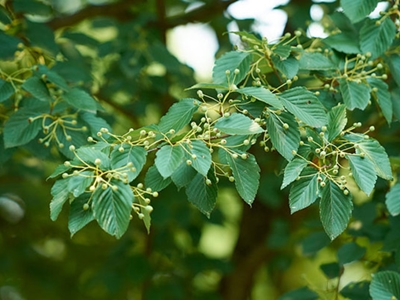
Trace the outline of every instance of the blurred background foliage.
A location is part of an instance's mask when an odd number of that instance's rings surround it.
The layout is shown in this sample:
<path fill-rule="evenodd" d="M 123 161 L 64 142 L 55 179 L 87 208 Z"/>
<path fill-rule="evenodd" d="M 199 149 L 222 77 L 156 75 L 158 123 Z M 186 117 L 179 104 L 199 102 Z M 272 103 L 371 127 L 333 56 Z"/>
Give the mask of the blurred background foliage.
<path fill-rule="evenodd" d="M 331 243 L 321 227 L 317 212 L 310 209 L 290 215 L 286 190 L 280 191 L 282 160 L 275 154 L 255 153 L 262 170 L 261 188 L 252 208 L 243 203 L 231 187 L 222 183 L 217 207 L 209 220 L 187 202 L 185 194 L 170 186 L 159 198 L 153 200 L 152 229 L 148 236 L 141 221 L 134 218 L 127 233 L 119 240 L 109 236 L 92 223 L 71 238 L 67 226 L 67 213 L 63 212 L 57 223 L 49 219 L 50 182 L 44 180 L 64 158 L 50 151 L 45 155 L 34 142 L 27 147 L 12 150 L 0 146 L 0 207 L 5 212 L 0 217 L 0 299 L 230 299 L 346 299 L 368 299 L 368 283 L 371 272 L 383 265 L 390 269 L 396 269 L 400 259 L 389 259 L 391 251 L 398 248 L 400 237 L 393 227 L 400 222 L 398 217 L 387 218 L 382 212 L 386 184 L 379 181 L 373 201 L 361 195 L 357 197 L 353 220 L 347 233 Z M 231 28 L 254 31 L 255 19 L 236 19 L 228 9 L 239 0 L 165 0 L 75 1 L 53 0 L 15 0 L 1 1 L 0 12 L 1 31 L 14 29 L 19 32 L 16 40 L 0 35 L 0 55 L 2 59 L 19 54 L 9 50 L 10 46 L 29 39 L 29 55 L 25 55 L 23 63 L 32 65 L 40 56 L 71 84 L 85 88 L 100 101 L 105 110 L 99 113 L 117 133 L 124 133 L 128 129 L 156 123 L 172 104 L 180 98 L 192 95 L 184 89 L 192 85 L 205 74 L 198 74 L 170 52 L 172 31 L 179 26 L 195 23 L 206 24 L 217 41 L 216 56 L 233 48 L 232 37 L 225 33 Z M 278 7 L 276 11 L 288 15 L 284 30 L 291 32 L 299 28 L 311 30 L 316 24 L 329 26 L 327 16 L 340 6 L 338 1 L 323 1 L 291 0 Z M 391 155 L 398 155 L 398 140 L 390 139 L 398 133 L 398 125 L 388 128 L 383 121 L 377 133 Z M 357 240 L 352 249 L 363 259 L 343 266 L 347 258 L 339 255 L 342 244 Z M 377 118 L 372 110 L 365 115 L 354 116 L 354 120 L 370 123 Z M 1 61 L 0 69 L 7 70 L 15 68 L 12 62 Z M 340 296 L 337 291 L 352 281 L 361 281 L 358 285 L 346 287 Z M 321 15 L 313 19 L 310 12 L 317 6 Z M 1 105 L 0 120 L 7 114 L 6 105 Z M 11 197 L 18 206 L 4 208 Z M 303 286 L 309 286 L 291 294 L 281 295 Z M 61 61 L 52 61 L 54 57 L 63 57 Z M 204 42 L 202 48 L 213 47 Z"/>

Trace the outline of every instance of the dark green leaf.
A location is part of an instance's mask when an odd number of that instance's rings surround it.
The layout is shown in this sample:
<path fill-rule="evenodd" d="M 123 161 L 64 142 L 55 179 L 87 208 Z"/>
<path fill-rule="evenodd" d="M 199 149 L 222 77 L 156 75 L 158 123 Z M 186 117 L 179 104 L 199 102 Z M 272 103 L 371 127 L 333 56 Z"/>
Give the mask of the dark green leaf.
<path fill-rule="evenodd" d="M 325 110 L 323 106 L 319 100 L 314 94 L 303 87 L 296 87 L 283 92 L 279 96 L 279 97 L 286 108 L 299 119 L 305 123 L 311 126 L 316 127 L 320 127 L 326 124 L 327 120 L 327 116 Z"/>
<path fill-rule="evenodd" d="M 319 295 L 307 287 L 303 287 L 286 293 L 279 298 L 279 300 L 315 300 L 319 299 Z"/>
<path fill-rule="evenodd" d="M 385 202 L 388 209 L 388 210 L 392 216 L 396 216 L 400 214 L 400 183 L 396 183 L 395 185 L 391 187 L 390 191 L 386 194 L 386 200 Z"/>
<path fill-rule="evenodd" d="M 226 53 L 216 60 L 215 65 L 213 69 L 213 83 L 220 84 L 238 84 L 244 79 L 248 72 L 251 60 L 251 54 L 248 52 L 242 52 L 232 51 Z M 239 70 L 239 74 L 235 74 L 235 69 Z M 229 74 L 227 75 L 226 71 L 229 71 Z"/>
<path fill-rule="evenodd" d="M 351 282 L 347 285 L 340 291 L 341 295 L 342 295 L 348 299 L 355 300 L 364 300 L 369 298 L 369 284 L 371 284 L 367 281 L 362 281 L 360 282 Z"/>
<path fill-rule="evenodd" d="M 264 132 L 264 129 L 257 123 L 248 117 L 242 114 L 235 113 L 227 117 L 223 117 L 217 120 L 215 124 L 215 128 L 219 129 L 223 133 L 234 135 L 250 135 Z"/>
<path fill-rule="evenodd" d="M 105 128 L 111 131 L 111 128 L 109 124 L 103 119 L 90 112 L 82 111 L 79 115 L 83 121 L 87 124 L 91 131 L 92 135 L 94 135 L 102 129 L 100 128 Z"/>
<path fill-rule="evenodd" d="M 171 178 L 174 183 L 177 187 L 179 189 L 183 188 L 181 187 L 186 187 L 192 180 L 197 173 L 195 169 L 185 163 L 183 163 L 179 165 L 179 166 L 172 175 Z"/>
<path fill-rule="evenodd" d="M 71 237 L 89 223 L 94 220 L 93 212 L 90 205 L 87 210 L 84 210 L 84 205 L 90 203 L 89 201 L 91 193 L 86 193 L 73 200 L 70 206 L 68 224 L 68 228 L 71 234 Z"/>
<path fill-rule="evenodd" d="M 64 91 L 68 91 L 69 89 L 69 87 L 65 80 L 57 73 L 53 71 L 48 69 L 45 65 L 39 65 L 37 66 L 38 70 L 37 73 L 40 77 L 44 75 L 46 76 L 46 80 L 54 84 L 58 87 L 64 90 Z"/>
<path fill-rule="evenodd" d="M 346 106 L 344 105 L 340 105 L 333 107 L 328 113 L 327 134 L 326 138 L 327 138 L 329 142 L 330 142 L 336 138 L 342 132 L 345 127 L 347 123 L 346 112 Z"/>
<path fill-rule="evenodd" d="M 102 229 L 111 235 L 113 235 L 119 238 L 124 234 L 128 227 L 130 219 L 130 215 L 134 198 L 133 193 L 129 185 L 124 184 L 120 181 L 112 180 L 110 183 L 114 188 L 108 187 L 104 190 L 99 186 L 95 191 L 93 195 L 91 208 L 92 208 L 94 216 Z"/>
<path fill-rule="evenodd" d="M 283 109 L 283 106 L 278 97 L 267 89 L 263 87 L 244 87 L 246 88 L 237 89 L 236 92 L 243 94 L 249 97 L 253 97 L 258 100 L 265 103 L 270 105 L 278 109 Z"/>
<path fill-rule="evenodd" d="M 89 111 L 93 111 L 92 112 L 96 111 L 98 106 L 96 102 L 89 94 L 82 90 L 75 88 L 63 94 L 63 99 L 72 106 L 78 109 Z"/>
<path fill-rule="evenodd" d="M 327 180 L 325 188 L 321 188 L 320 213 L 320 217 L 324 228 L 329 237 L 333 240 L 344 231 L 348 223 L 351 216 L 353 206 L 351 194 L 345 196 L 343 192 L 333 181 Z"/>
<path fill-rule="evenodd" d="M 57 166 L 53 173 L 46 179 L 54 178 L 66 172 L 72 168 L 72 166 L 65 166 L 64 164 L 60 164 L 62 165 Z"/>
<path fill-rule="evenodd" d="M 369 196 L 374 188 L 377 177 L 374 167 L 373 163 L 368 159 L 363 158 L 357 155 L 347 155 L 346 158 L 348 159 L 353 176 L 356 183 L 362 191 L 363 191 Z"/>
<path fill-rule="evenodd" d="M 130 182 L 136 178 L 140 173 L 146 161 L 147 155 L 147 151 L 142 147 L 137 146 L 133 146 L 129 144 L 124 144 L 120 145 L 117 145 L 113 150 L 110 157 L 111 161 L 111 169 L 121 169 L 121 172 L 128 174 L 128 181 Z M 127 167 L 128 163 L 132 163 L 132 167 Z M 121 152 L 122 148 L 124 150 Z"/>
<path fill-rule="evenodd" d="M 21 40 L 13 36 L 7 35 L 4 31 L 0 30 L 0 58 L 5 59 L 13 57 L 15 52 L 18 50 L 18 44 L 23 42 Z"/>
<path fill-rule="evenodd" d="M 356 23 L 367 17 L 375 8 L 376 7 L 379 0 L 341 0 L 340 3 L 346 16 L 350 19 L 352 23 Z"/>
<path fill-rule="evenodd" d="M 372 275 L 372 278 L 370 286 L 370 293 L 371 297 L 375 300 L 392 299 L 400 299 L 400 276 L 397 272 L 391 271 L 382 271 Z"/>
<path fill-rule="evenodd" d="M 340 276 L 340 272 L 341 270 L 340 265 L 336 262 L 331 262 L 333 263 L 329 263 L 320 265 L 320 269 L 322 270 L 326 277 L 327 277 L 330 279 L 336 278 Z"/>
<path fill-rule="evenodd" d="M 354 242 L 350 242 L 341 246 L 338 250 L 337 256 L 338 256 L 339 263 L 342 265 L 356 261 L 362 258 L 366 252 L 366 248 L 360 246 Z"/>
<path fill-rule="evenodd" d="M 281 188 L 282 189 L 284 188 L 294 181 L 300 174 L 307 165 L 308 163 L 305 159 L 301 158 L 295 158 L 289 162 L 286 166 L 284 170 L 284 176 Z"/>
<path fill-rule="evenodd" d="M 59 46 L 55 42 L 55 38 L 54 31 L 49 27 L 43 23 L 39 23 L 31 21 L 25 19 L 26 26 L 26 30 L 25 32 L 26 36 L 30 42 L 30 45 L 35 46 L 41 48 L 47 52 L 49 52 L 53 55 L 56 55 L 59 51 Z"/>
<path fill-rule="evenodd" d="M 325 43 L 337 51 L 349 54 L 356 54 L 361 52 L 359 45 L 358 37 L 356 34 L 350 33 L 341 32 L 341 33 L 329 36 L 323 40 Z"/>
<path fill-rule="evenodd" d="M 44 82 L 39 78 L 35 76 L 32 76 L 23 83 L 22 88 L 29 92 L 30 94 L 41 101 L 50 102 L 52 101 L 52 98 Z"/>
<path fill-rule="evenodd" d="M 51 14 L 53 12 L 52 11 L 51 7 L 41 2 L 30 0 L 14 0 L 13 3 L 13 7 L 15 12 L 19 12 L 26 13 L 33 15 L 47 16 Z"/>
<path fill-rule="evenodd" d="M 158 150 L 156 155 L 155 164 L 162 177 L 166 178 L 170 177 L 183 161 L 183 158 L 185 155 L 183 148 L 180 146 L 175 146 L 167 145 Z"/>
<path fill-rule="evenodd" d="M 199 101 L 195 99 L 190 98 L 186 98 L 181 100 L 173 105 L 171 107 L 166 114 L 161 119 L 158 125 L 160 131 L 165 133 L 173 129 L 177 132 L 187 125 L 192 118 L 193 114 L 198 110 L 199 105 Z"/>
<path fill-rule="evenodd" d="M 0 79 L 0 103 L 6 100 L 12 95 L 15 93 L 14 89 L 11 83 Z"/>
<path fill-rule="evenodd" d="M 299 68 L 303 70 L 331 70 L 337 68 L 332 62 L 329 58 L 320 53 L 316 52 L 303 52 L 300 59 L 299 64 Z"/>
<path fill-rule="evenodd" d="M 157 168 L 153 164 L 148 170 L 145 176 L 145 186 L 150 188 L 154 191 L 160 191 L 167 187 L 171 182 L 172 182 L 171 177 L 164 179 L 159 172 Z M 183 164 L 181 165 L 185 165 L 187 164 Z"/>
<path fill-rule="evenodd" d="M 289 200 L 290 209 L 292 214 L 309 206 L 314 203 L 319 196 L 319 188 L 317 179 L 318 177 L 318 173 L 316 169 L 311 167 L 306 167 L 300 175 L 300 179 L 295 181 L 290 189 Z M 298 158 L 294 160 L 299 160 Z"/>
<path fill-rule="evenodd" d="M 382 112 L 389 125 L 392 121 L 393 111 L 393 106 L 388 86 L 383 80 L 376 78 L 369 78 L 368 81 L 372 88 L 375 88 L 379 90 L 375 91 L 374 89 L 372 89 L 372 93 L 375 97 L 382 111 Z"/>
<path fill-rule="evenodd" d="M 57 180 L 54 184 L 51 190 L 51 194 L 53 197 L 50 203 L 50 214 L 51 220 L 55 221 L 58 217 L 58 216 L 61 211 L 64 204 L 68 199 L 69 198 L 68 183 L 71 177 L 67 177 L 69 178 Z"/>
<path fill-rule="evenodd" d="M 311 255 L 315 254 L 320 250 L 329 245 L 331 241 L 324 231 L 317 231 L 319 232 L 314 232 L 310 234 L 305 238 L 303 240 L 301 244 L 302 248 L 302 253 L 305 255 Z"/>
<path fill-rule="evenodd" d="M 366 108 L 370 99 L 370 87 L 364 83 L 360 83 L 342 78 L 343 79 L 339 79 L 339 84 L 340 82 L 339 89 L 342 94 L 343 100 L 348 110 L 353 110 L 356 108 L 363 110 Z"/>

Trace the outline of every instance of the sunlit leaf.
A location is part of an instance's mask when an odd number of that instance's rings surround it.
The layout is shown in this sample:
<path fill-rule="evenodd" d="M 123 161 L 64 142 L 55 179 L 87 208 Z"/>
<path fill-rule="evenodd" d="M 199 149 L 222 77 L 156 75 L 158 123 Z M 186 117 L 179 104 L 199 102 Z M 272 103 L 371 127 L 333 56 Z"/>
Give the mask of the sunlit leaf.
<path fill-rule="evenodd" d="M 158 150 L 156 155 L 155 164 L 159 172 L 164 179 L 170 177 L 183 161 L 184 151 L 181 146 L 175 146 L 167 145 Z"/>
<path fill-rule="evenodd" d="M 227 117 L 223 117 L 217 120 L 215 124 L 215 128 L 219 129 L 223 133 L 235 135 L 248 135 L 260 133 L 264 132 L 264 129 L 257 123 L 248 117 L 242 114 L 235 113 Z"/>
<path fill-rule="evenodd" d="M 367 17 L 375 8 L 376 7 L 379 0 L 341 0 L 340 3 L 342 7 L 344 12 L 353 23 L 356 23 Z"/>
<path fill-rule="evenodd" d="M 270 105 L 278 109 L 283 109 L 283 106 L 278 97 L 267 89 L 263 87 L 244 87 L 246 88 L 241 88 L 236 90 L 237 93 L 243 94 L 250 97 L 253 97 L 258 100 L 265 103 Z"/>
<path fill-rule="evenodd" d="M 232 51 L 224 54 L 219 58 L 215 61 L 215 65 L 213 69 L 213 83 L 220 84 L 237 84 L 243 80 L 247 74 L 250 65 L 251 59 L 251 54 L 248 52 L 244 52 Z M 235 74 L 236 69 L 239 70 L 239 74 Z M 228 70 L 229 74 L 226 74 Z"/>
<path fill-rule="evenodd" d="M 356 108 L 363 110 L 366 108 L 370 99 L 370 87 L 363 83 L 357 83 L 357 82 L 345 79 L 339 79 L 339 84 L 340 82 L 339 89 L 342 94 L 343 100 L 348 110 L 353 110 Z"/>

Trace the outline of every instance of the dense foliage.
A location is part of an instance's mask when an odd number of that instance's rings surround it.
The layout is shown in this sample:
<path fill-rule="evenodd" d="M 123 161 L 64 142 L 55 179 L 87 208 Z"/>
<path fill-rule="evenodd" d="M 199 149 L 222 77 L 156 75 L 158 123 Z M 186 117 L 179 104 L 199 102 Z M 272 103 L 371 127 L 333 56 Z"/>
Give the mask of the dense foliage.
<path fill-rule="evenodd" d="M 178 61 L 163 44 L 167 29 L 204 16 L 202 12 L 214 9 L 218 13 L 210 24 L 225 31 L 227 20 L 220 19 L 229 2 L 210 1 L 189 13 L 166 18 L 160 1 L 155 7 L 149 3 L 132 4 L 126 1 L 84 8 L 66 17 L 48 3 L 30 0 L 6 1 L 0 12 L 0 117 L 2 121 L 0 150 L 1 176 L 7 180 L 0 190 L 26 198 L 32 192 L 23 190 L 21 181 L 39 178 L 42 199 L 35 199 L 26 210 L 32 214 L 47 214 L 46 209 L 31 209 L 38 201 L 42 207 L 50 202 L 50 218 L 54 221 L 68 209 L 68 227 L 72 240 L 59 242 L 61 232 L 19 246 L 20 256 L 28 249 L 56 260 L 65 261 L 64 247 L 90 253 L 103 244 L 115 246 L 109 262 L 76 279 L 85 291 L 73 290 L 69 293 L 99 300 L 115 294 L 122 298 L 142 296 L 147 299 L 201 299 L 205 298 L 246 299 L 252 292 L 286 299 L 396 299 L 400 297 L 399 242 L 400 185 L 397 181 L 399 161 L 398 121 L 400 117 L 400 90 L 399 15 L 398 1 L 389 1 L 376 17 L 369 16 L 378 5 L 378 0 L 362 1 L 347 0 L 319 5 L 325 9 L 324 26 L 327 38 L 313 38 L 302 27 L 285 33 L 277 41 L 270 41 L 249 30 L 233 32 L 242 41 L 231 50 L 225 45 L 215 62 L 211 83 L 195 83 L 192 70 Z M 206 255 L 198 248 L 207 223 L 222 224 L 231 218 L 218 200 L 236 193 L 244 202 L 236 247 L 229 262 Z M 324 249 L 332 249 L 335 257 L 319 266 L 326 279 L 323 289 L 312 277 L 295 286 L 274 282 L 274 275 L 297 276 L 290 269 L 300 252 L 305 256 L 321 255 Z M 18 286 L 18 271 L 9 278 L 7 260 L 13 249 L 7 250 L 16 233 L 10 229 L 0 240 L 1 251 L 0 278 L 5 285 Z M 12 211 L 23 214 L 24 204 L 16 195 L 4 194 L 0 199 L 5 228 L 14 228 L 21 218 L 11 219 Z M 271 277 L 271 291 L 256 292 L 257 272 L 264 262 Z M 121 241 L 109 240 L 87 224 L 95 224 Z M 85 268 L 84 263 L 64 272 L 68 277 Z M 34 287 L 21 283 L 20 292 L 36 291 Z M 284 7 L 290 13 L 299 3 L 293 1 Z M 203 219 L 184 198 L 208 218 Z M 32 216 L 17 226 L 29 226 Z M 48 226 L 65 226 L 64 219 Z M 306 12 L 310 10 L 311 3 L 301 5 Z M 176 1 L 173 5 L 183 8 L 187 4 Z M 207 275 L 214 279 L 207 286 Z M 94 240 L 87 232 L 96 232 Z M 164 15 L 155 22 L 154 15 Z"/>

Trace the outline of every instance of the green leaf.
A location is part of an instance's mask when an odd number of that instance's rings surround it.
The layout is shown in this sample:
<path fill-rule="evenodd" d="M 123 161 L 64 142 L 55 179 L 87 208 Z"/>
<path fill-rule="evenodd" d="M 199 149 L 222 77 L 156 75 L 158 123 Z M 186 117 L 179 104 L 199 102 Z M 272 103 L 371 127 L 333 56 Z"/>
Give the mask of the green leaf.
<path fill-rule="evenodd" d="M 388 123 L 389 125 L 392 121 L 393 111 L 393 105 L 390 94 L 388 85 L 382 80 L 377 78 L 368 78 L 367 80 L 373 89 L 374 88 L 379 89 L 375 92 L 372 88 L 372 94 L 374 95 L 377 100 L 377 102 L 381 109 L 384 116 Z"/>
<path fill-rule="evenodd" d="M 109 183 L 115 188 L 108 187 L 104 190 L 99 186 L 93 194 L 92 203 L 91 207 L 95 218 L 102 229 L 111 235 L 115 236 L 119 239 L 124 234 L 128 227 L 130 219 L 130 215 L 134 198 L 133 193 L 129 185 L 123 184 L 121 181 L 113 180 Z"/>
<path fill-rule="evenodd" d="M 79 117 L 87 124 L 91 131 L 92 135 L 96 135 L 101 129 L 101 128 L 105 128 L 111 131 L 111 128 L 109 124 L 103 119 L 97 116 L 93 113 L 84 111 L 79 112 Z"/>
<path fill-rule="evenodd" d="M 215 128 L 219 129 L 223 133 L 234 135 L 248 135 L 260 133 L 264 132 L 264 129 L 257 123 L 248 117 L 242 114 L 235 113 L 227 117 L 223 117 L 217 120 L 215 124 Z"/>
<path fill-rule="evenodd" d="M 71 177 L 67 177 L 69 178 L 57 180 L 52 187 L 51 192 L 51 194 L 53 197 L 50 203 L 50 216 L 51 220 L 55 221 L 58 217 L 59 213 L 60 213 L 65 202 L 68 200 L 69 196 L 69 192 L 67 188 L 69 181 Z"/>
<path fill-rule="evenodd" d="M 65 166 L 64 164 L 60 164 L 62 165 L 57 166 L 53 173 L 46 179 L 54 178 L 66 172 L 72 168 L 72 166 Z"/>
<path fill-rule="evenodd" d="M 307 167 L 302 172 L 299 180 L 295 181 L 292 186 L 290 190 L 289 197 L 289 203 L 290 209 L 292 214 L 309 206 L 314 203 L 319 196 L 319 188 L 317 179 L 319 174 L 315 168 Z"/>
<path fill-rule="evenodd" d="M 380 25 L 376 25 L 376 20 L 367 19 L 362 27 L 360 31 L 360 44 L 362 52 L 365 53 L 369 52 L 372 54 L 372 58 L 375 58 L 383 54 L 389 47 L 392 43 L 395 37 L 396 33 L 396 26 L 390 18 L 385 18 Z"/>
<path fill-rule="evenodd" d="M 325 187 L 321 189 L 320 212 L 320 217 L 324 228 L 329 237 L 333 240 L 345 230 L 351 216 L 353 207 L 352 198 L 350 194 L 346 196 L 340 188 L 332 181 L 328 180 Z"/>
<path fill-rule="evenodd" d="M 210 217 L 210 213 L 211 213 L 215 206 L 217 196 L 218 192 L 218 187 L 215 176 L 213 172 L 209 172 L 208 176 L 206 177 L 198 173 L 194 177 L 191 181 L 186 188 L 186 194 L 188 198 L 188 201 L 195 205 L 200 211 L 208 217 Z M 207 185 L 206 180 L 207 178 L 211 181 L 211 185 Z"/>
<path fill-rule="evenodd" d="M 340 3 L 346 16 L 350 19 L 352 23 L 356 23 L 362 20 L 368 16 L 375 8 L 376 7 L 379 0 L 341 0 Z"/>
<path fill-rule="evenodd" d="M 70 206 L 68 224 L 68 228 L 71 234 L 71 237 L 89 223 L 94 220 L 93 212 L 90 206 L 86 211 L 83 207 L 86 203 L 90 203 L 90 199 L 91 193 L 86 193 L 73 200 Z"/>
<path fill-rule="evenodd" d="M 207 176 L 207 174 L 211 166 L 212 160 L 211 154 L 209 149 L 206 144 L 202 141 L 198 140 L 194 140 L 189 144 L 184 144 L 185 149 L 186 147 L 187 153 L 187 159 L 191 160 L 192 162 L 192 166 L 196 171 L 204 176 Z M 195 158 L 192 158 L 194 154 Z"/>
<path fill-rule="evenodd" d="M 370 282 L 368 281 L 359 281 L 357 282 L 351 282 L 342 289 L 341 288 L 340 294 L 346 298 L 346 299 L 359 300 L 364 300 L 369 298 L 370 297 L 369 292 L 369 286 Z"/>
<path fill-rule="evenodd" d="M 63 99 L 72 106 L 78 109 L 95 112 L 98 108 L 97 103 L 89 94 L 84 91 L 77 88 L 75 88 L 63 94 Z"/>
<path fill-rule="evenodd" d="M 44 82 L 39 78 L 35 76 L 28 78 L 22 85 L 22 88 L 27 91 L 33 96 L 38 99 L 45 102 L 51 102 L 52 98 Z"/>
<path fill-rule="evenodd" d="M 314 255 L 319 251 L 330 244 L 331 241 L 324 231 L 316 231 L 318 232 L 313 232 L 307 235 L 303 240 L 301 244 L 302 252 L 305 255 Z"/>
<path fill-rule="evenodd" d="M 346 112 L 346 106 L 344 105 L 338 105 L 334 107 L 328 112 L 327 133 L 326 139 L 327 138 L 329 142 L 333 141 L 336 137 L 338 137 L 345 127 L 347 123 Z"/>
<path fill-rule="evenodd" d="M 143 167 L 146 162 L 147 156 L 147 151 L 142 147 L 137 146 L 133 146 L 129 144 L 116 145 L 110 155 L 111 165 L 111 169 L 117 169 L 122 168 L 122 172 L 127 173 L 128 175 L 128 181 L 130 182 L 136 178 L 140 173 Z M 132 163 L 132 167 L 127 168 L 128 163 Z M 124 150 L 121 152 L 122 148 Z"/>
<path fill-rule="evenodd" d="M 319 100 L 314 94 L 303 87 L 295 87 L 283 92 L 279 96 L 283 104 L 287 109 L 287 110 L 293 114 L 299 119 L 305 123 L 311 126 L 316 127 L 320 127 L 326 124 L 327 120 L 327 115 L 325 111 L 324 107 Z"/>
<path fill-rule="evenodd" d="M 37 67 L 37 71 L 38 77 L 42 77 L 44 75 L 46 76 L 46 80 L 54 84 L 58 87 L 64 90 L 64 91 L 68 91 L 69 89 L 69 87 L 65 80 L 57 73 L 53 71 L 48 69 L 47 66 L 43 65 L 38 65 Z"/>
<path fill-rule="evenodd" d="M 288 58 L 291 52 L 291 48 L 292 49 L 290 45 L 284 45 L 280 44 L 278 45 L 277 45 L 270 50 L 274 51 L 272 52 L 277 55 L 283 60 Z"/>
<path fill-rule="evenodd" d="M 364 83 L 360 83 L 342 78 L 343 79 L 339 79 L 339 89 L 342 94 L 343 100 L 348 110 L 353 110 L 356 108 L 363 110 L 366 108 L 370 99 L 370 87 Z"/>
<path fill-rule="evenodd" d="M 293 150 L 297 151 L 299 146 L 300 138 L 300 133 L 298 129 L 298 125 L 293 116 L 288 113 L 283 112 L 278 116 L 271 114 L 267 119 L 267 126 L 268 132 L 270 136 L 272 144 L 281 155 L 288 161 L 292 160 L 294 155 Z M 285 129 L 283 126 L 284 123 L 288 124 L 289 128 Z"/>
<path fill-rule="evenodd" d="M 89 187 L 92 183 L 94 179 L 94 171 L 90 171 L 86 170 L 88 171 L 84 171 L 80 172 L 77 176 L 72 176 L 68 182 L 67 190 L 76 198 L 77 197 L 84 193 L 87 187 Z"/>
<path fill-rule="evenodd" d="M 385 202 L 389 212 L 392 216 L 396 216 L 400 214 L 400 183 L 396 183 L 395 185 L 391 187 L 390 191 L 386 194 L 386 198 Z"/>
<path fill-rule="evenodd" d="M 307 287 L 303 287 L 286 293 L 279 298 L 278 300 L 315 300 L 319 299 L 319 295 L 315 292 L 311 290 Z"/>
<path fill-rule="evenodd" d="M 155 164 L 162 177 L 166 178 L 170 177 L 183 161 L 183 158 L 185 155 L 184 151 L 180 145 L 176 146 L 166 145 L 159 150 L 156 155 Z"/>
<path fill-rule="evenodd" d="M 291 56 L 285 59 L 281 59 L 278 55 L 273 55 L 271 58 L 274 65 L 285 77 L 291 79 L 296 75 L 297 75 L 299 68 L 299 61 L 295 58 Z"/>
<path fill-rule="evenodd" d="M 0 58 L 5 59 L 7 59 L 13 57 L 15 52 L 18 50 L 18 44 L 23 42 L 19 39 L 13 36 L 7 35 L 4 31 L 0 30 Z"/>
<path fill-rule="evenodd" d="M 356 135 L 348 134 L 350 135 L 345 135 L 346 139 L 358 145 L 357 153 L 365 153 L 365 158 L 368 158 L 373 164 L 375 170 L 378 176 L 384 179 L 389 180 L 393 179 L 391 167 L 389 159 L 387 154 L 385 150 L 379 143 L 379 142 L 374 139 L 370 138 L 366 139 L 361 139 Z"/>
<path fill-rule="evenodd" d="M 256 161 L 255 157 L 251 154 L 247 153 L 247 159 L 244 159 L 239 156 L 238 158 L 234 158 L 228 153 L 226 153 L 226 159 L 229 166 L 232 171 L 233 176 L 235 180 L 235 185 L 237 190 L 239 194 L 246 203 L 250 205 L 252 204 L 257 193 L 259 185 L 260 174 L 260 169 Z"/>
<path fill-rule="evenodd" d="M 158 125 L 160 131 L 164 133 L 168 132 L 169 130 L 173 129 L 177 132 L 187 125 L 192 118 L 193 114 L 198 110 L 199 105 L 199 101 L 195 99 L 191 98 L 181 99 L 178 103 L 173 104 L 166 114 L 162 117 Z"/>
<path fill-rule="evenodd" d="M 154 191 L 160 191 L 167 187 L 171 182 L 172 182 L 171 177 L 164 179 L 159 172 L 156 166 L 152 165 L 148 170 L 145 176 L 145 186 L 150 188 Z M 187 164 L 183 164 L 181 165 L 185 165 Z"/>
<path fill-rule="evenodd" d="M 382 271 L 372 275 L 372 278 L 370 286 L 370 294 L 373 300 L 394 299 L 400 299 L 400 276 L 397 272 L 393 271 Z"/>
<path fill-rule="evenodd" d="M 347 160 L 348 159 L 353 176 L 356 183 L 362 191 L 363 191 L 369 196 L 374 188 L 377 177 L 374 167 L 373 163 L 368 159 L 363 158 L 357 155 L 346 155 Z"/>
<path fill-rule="evenodd" d="M 4 101 L 9 99 L 9 97 L 15 93 L 14 89 L 11 83 L 0 79 L 0 103 Z"/>
<path fill-rule="evenodd" d="M 283 189 L 295 180 L 300 174 L 307 165 L 308 163 L 305 159 L 301 158 L 295 158 L 289 162 L 286 166 L 284 170 L 284 176 L 283 181 L 281 187 L 281 189 Z"/>
<path fill-rule="evenodd" d="M 245 31 L 232 31 L 234 32 L 229 32 L 240 36 L 242 41 L 248 43 L 250 43 L 256 45 L 261 45 L 262 43 L 262 41 L 253 34 Z"/>
<path fill-rule="evenodd" d="M 229 90 L 229 87 L 226 85 L 221 84 L 207 83 L 198 83 L 194 85 L 186 89 L 186 90 L 197 89 L 207 89 L 224 90 Z"/>
<path fill-rule="evenodd" d="M 244 87 L 246 88 L 237 89 L 236 92 L 243 94 L 249 97 L 253 97 L 258 100 L 265 103 L 270 105 L 278 109 L 283 109 L 283 106 L 278 97 L 267 89 L 263 87 Z"/>
<path fill-rule="evenodd" d="M 213 70 L 213 83 L 220 84 L 237 84 L 241 82 L 246 76 L 250 66 L 251 60 L 251 54 L 248 52 L 242 52 L 232 51 L 224 54 L 216 60 Z M 235 69 L 239 69 L 239 73 L 235 75 Z M 231 72 L 227 75 L 226 73 L 227 71 Z"/>
<path fill-rule="evenodd" d="M 110 160 L 107 154 L 98 149 L 96 149 L 96 146 L 85 146 L 78 149 L 77 148 L 76 154 L 79 158 L 87 163 L 89 163 L 93 165 L 95 165 L 96 158 L 101 160 L 101 162 L 99 166 L 102 170 L 109 170 L 110 168 Z"/>
<path fill-rule="evenodd" d="M 27 13 L 33 15 L 47 16 L 51 14 L 53 9 L 49 6 L 41 2 L 29 0 L 15 0 L 13 3 L 13 7 L 15 12 L 21 13 Z"/>
<path fill-rule="evenodd" d="M 40 117 L 32 122 L 29 122 L 29 118 L 34 118 L 42 113 L 38 111 L 31 111 L 23 108 L 11 115 L 11 116 L 7 121 L 4 126 L 4 142 L 5 148 L 9 148 L 24 145 L 26 144 L 36 137 L 39 131 L 42 127 L 42 120 Z"/>
<path fill-rule="evenodd" d="M 331 279 L 336 278 L 340 276 L 340 265 L 336 262 L 331 262 L 333 263 L 328 263 L 320 265 L 320 268 L 321 270 L 327 278 Z"/>
<path fill-rule="evenodd" d="M 360 246 L 354 242 L 350 242 L 341 246 L 338 250 L 337 254 L 339 262 L 342 265 L 356 261 L 362 258 L 366 252 L 366 248 Z"/>
<path fill-rule="evenodd" d="M 299 64 L 299 68 L 303 70 L 332 70 L 336 68 L 337 68 L 332 62 L 329 58 L 320 53 L 316 52 L 303 52 L 300 59 Z"/>
<path fill-rule="evenodd" d="M 328 36 L 327 38 L 323 39 L 324 44 L 325 43 L 337 51 L 349 54 L 357 54 L 361 52 L 360 48 L 359 47 L 359 42 L 358 35 L 348 32 L 342 32 L 337 34 Z"/>

